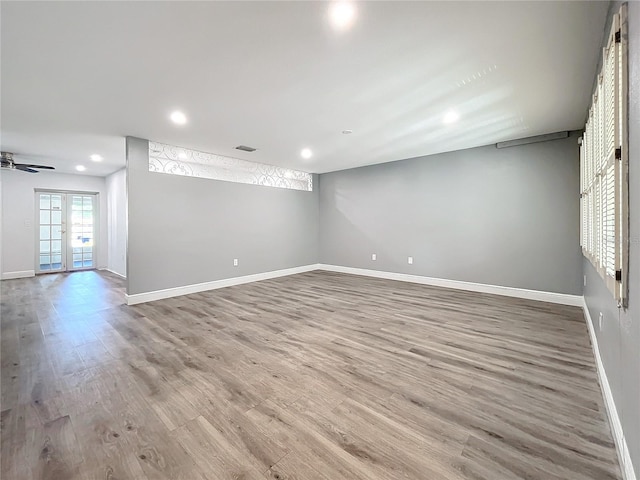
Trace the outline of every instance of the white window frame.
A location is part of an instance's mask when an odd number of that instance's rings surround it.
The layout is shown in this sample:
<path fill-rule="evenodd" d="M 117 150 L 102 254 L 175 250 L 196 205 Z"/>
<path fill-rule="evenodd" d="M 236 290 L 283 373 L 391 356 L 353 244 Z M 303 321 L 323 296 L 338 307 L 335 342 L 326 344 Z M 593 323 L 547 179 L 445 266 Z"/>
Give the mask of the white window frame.
<path fill-rule="evenodd" d="M 602 277 L 620 306 L 626 307 L 628 299 L 628 262 L 629 240 L 628 196 L 628 77 L 627 22 L 626 5 L 622 5 L 619 13 L 614 15 L 611 31 L 603 52 L 602 69 L 598 77 L 580 149 L 581 227 L 581 244 L 583 253 L 591 262 Z"/>

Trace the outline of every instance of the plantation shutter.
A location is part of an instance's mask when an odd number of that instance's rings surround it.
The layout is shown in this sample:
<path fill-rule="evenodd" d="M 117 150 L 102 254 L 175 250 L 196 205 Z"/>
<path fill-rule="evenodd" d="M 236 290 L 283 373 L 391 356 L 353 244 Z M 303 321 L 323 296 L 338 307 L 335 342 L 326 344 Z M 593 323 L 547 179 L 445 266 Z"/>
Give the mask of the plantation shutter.
<path fill-rule="evenodd" d="M 603 53 L 602 69 L 597 81 L 580 149 L 581 227 L 581 243 L 584 255 L 591 261 L 601 275 L 610 290 L 622 305 L 626 305 L 626 273 L 628 269 L 628 200 L 627 110 L 628 98 L 627 90 L 626 6 L 622 6 L 621 13 L 614 17 L 611 33 Z"/>

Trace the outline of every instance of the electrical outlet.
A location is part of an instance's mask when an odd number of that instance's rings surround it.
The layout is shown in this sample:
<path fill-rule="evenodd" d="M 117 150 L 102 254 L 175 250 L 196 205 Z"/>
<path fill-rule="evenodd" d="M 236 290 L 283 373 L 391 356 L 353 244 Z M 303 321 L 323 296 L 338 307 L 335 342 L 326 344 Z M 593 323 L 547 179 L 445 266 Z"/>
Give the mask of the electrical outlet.
<path fill-rule="evenodd" d="M 414 257 L 410 256 L 408 258 L 408 264 L 411 264 L 409 265 L 413 264 L 413 258 Z"/>
<path fill-rule="evenodd" d="M 28 228 L 29 228 L 33 225 L 32 224 L 31 220 L 25 220 L 24 222 L 24 226 Z"/>
<path fill-rule="evenodd" d="M 586 288 L 587 285 L 587 277 L 585 274 L 583 277 L 583 283 Z"/>
<path fill-rule="evenodd" d="M 602 330 L 603 318 L 603 314 L 604 313 L 600 312 L 599 317 L 599 330 Z"/>
<path fill-rule="evenodd" d="M 371 260 L 375 261 L 376 259 L 377 261 L 377 254 L 373 253 L 371 256 Z"/>
<path fill-rule="evenodd" d="M 238 259 L 234 259 L 233 262 L 233 264 L 236 268 L 238 265 Z"/>

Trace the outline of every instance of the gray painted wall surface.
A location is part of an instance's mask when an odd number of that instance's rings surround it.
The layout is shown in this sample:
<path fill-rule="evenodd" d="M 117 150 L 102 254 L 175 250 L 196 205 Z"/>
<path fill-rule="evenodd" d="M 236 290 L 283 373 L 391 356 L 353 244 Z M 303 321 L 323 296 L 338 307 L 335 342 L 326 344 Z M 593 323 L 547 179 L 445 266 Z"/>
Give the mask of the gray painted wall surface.
<path fill-rule="evenodd" d="M 320 258 L 322 263 L 569 294 L 582 294 L 582 269 L 579 242 L 579 153 L 576 135 L 567 139 L 502 149 L 489 146 L 384 164 L 324 174 L 320 178 Z M 414 256 L 414 265 L 407 264 L 407 256 Z M 377 261 L 371 261 L 371 253 L 377 253 Z"/>
<path fill-rule="evenodd" d="M 596 334 L 600 352 L 626 439 L 637 477 L 640 478 L 640 2 L 628 2 L 629 26 L 629 166 L 630 261 L 629 282 L 629 306 L 627 310 L 618 310 L 616 303 L 598 273 L 587 259 L 583 259 L 584 273 L 587 277 L 587 284 L 584 290 L 584 294 Z M 621 3 L 617 2 L 612 7 L 612 14 L 618 11 Z M 599 329 L 599 315 L 601 311 L 603 315 L 603 328 Z"/>
<path fill-rule="evenodd" d="M 127 137 L 128 250 L 127 280 L 128 295 L 317 263 L 318 255 L 318 193 L 315 184 L 313 192 L 307 192 L 148 172 L 148 141 Z M 239 267 L 233 267 L 233 258 L 239 258 Z"/>

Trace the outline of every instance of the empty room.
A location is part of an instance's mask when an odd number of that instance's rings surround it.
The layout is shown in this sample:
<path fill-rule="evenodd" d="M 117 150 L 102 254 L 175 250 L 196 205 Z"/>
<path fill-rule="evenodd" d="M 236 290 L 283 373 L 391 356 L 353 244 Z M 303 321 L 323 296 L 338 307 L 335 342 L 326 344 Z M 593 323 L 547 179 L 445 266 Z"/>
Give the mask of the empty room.
<path fill-rule="evenodd" d="M 6 480 L 638 480 L 640 474 L 640 1 L 0 1 L 0 345 L 1 479 Z"/>

